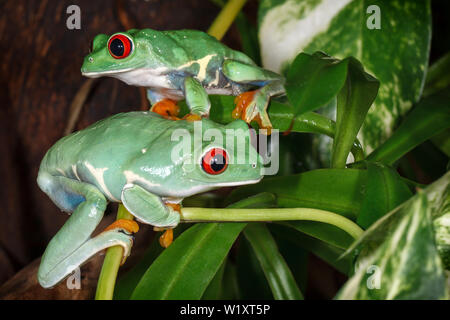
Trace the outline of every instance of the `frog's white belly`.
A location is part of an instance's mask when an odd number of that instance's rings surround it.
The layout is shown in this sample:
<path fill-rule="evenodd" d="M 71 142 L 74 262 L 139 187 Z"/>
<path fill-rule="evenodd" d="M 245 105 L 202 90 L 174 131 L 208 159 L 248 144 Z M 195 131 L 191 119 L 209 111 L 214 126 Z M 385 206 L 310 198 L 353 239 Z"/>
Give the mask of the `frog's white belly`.
<path fill-rule="evenodd" d="M 184 95 L 182 91 L 173 84 L 170 78 L 170 70 L 166 68 L 158 68 L 156 69 L 144 68 L 138 69 L 126 69 L 119 71 L 112 71 L 83 73 L 84 76 L 95 78 L 106 76 L 114 77 L 124 82 L 129 85 L 153 89 L 161 95 L 171 99 L 178 100 L 184 99 Z M 208 94 L 233 95 L 232 85 L 228 82 L 223 88 L 214 83 L 205 87 L 205 89 Z"/>
<path fill-rule="evenodd" d="M 137 86 L 159 88 L 174 89 L 172 84 L 167 73 L 169 69 L 165 68 L 150 69 L 148 68 L 142 68 L 140 69 L 135 69 L 124 72 L 117 73 L 112 76 L 130 85 Z"/>

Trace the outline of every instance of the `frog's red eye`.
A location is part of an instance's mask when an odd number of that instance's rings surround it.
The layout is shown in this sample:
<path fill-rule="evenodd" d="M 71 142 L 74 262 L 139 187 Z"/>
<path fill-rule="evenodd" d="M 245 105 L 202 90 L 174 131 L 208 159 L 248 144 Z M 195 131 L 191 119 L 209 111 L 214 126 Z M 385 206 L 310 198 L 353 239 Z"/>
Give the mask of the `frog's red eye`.
<path fill-rule="evenodd" d="M 121 34 L 116 34 L 118 35 L 112 36 L 108 42 L 108 49 L 112 57 L 116 59 L 121 59 L 125 58 L 129 56 L 133 49 L 133 43 L 131 39 L 126 36 Z"/>
<path fill-rule="evenodd" d="M 224 149 L 218 148 L 213 148 L 206 152 L 202 159 L 202 167 L 205 172 L 212 175 L 216 175 L 221 173 L 225 171 L 227 167 L 228 163 L 228 158 L 226 153 Z"/>

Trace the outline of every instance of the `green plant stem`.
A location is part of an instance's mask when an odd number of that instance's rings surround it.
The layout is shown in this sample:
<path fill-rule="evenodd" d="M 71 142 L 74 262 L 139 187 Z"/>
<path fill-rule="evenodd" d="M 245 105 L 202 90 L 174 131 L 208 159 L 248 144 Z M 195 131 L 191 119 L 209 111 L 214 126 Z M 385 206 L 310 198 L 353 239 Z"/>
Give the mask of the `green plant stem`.
<path fill-rule="evenodd" d="M 229 0 L 223 8 L 210 27 L 207 33 L 213 36 L 219 40 L 223 37 L 244 5 L 247 0 Z"/>
<path fill-rule="evenodd" d="M 327 223 L 336 226 L 349 234 L 356 240 L 362 235 L 363 231 L 356 223 L 342 216 L 332 212 L 310 208 L 281 208 L 259 209 L 209 208 L 202 208 L 186 207 L 181 209 L 181 222 L 252 222 L 275 221 L 306 220 Z"/>
<path fill-rule="evenodd" d="M 117 275 L 123 256 L 123 248 L 120 246 L 115 246 L 107 249 L 103 264 L 98 281 L 95 299 L 98 300 L 112 300 L 113 296 L 116 279 Z M 117 220 L 124 219 L 133 220 L 134 218 L 122 204 L 120 204 L 118 210 L 117 216 Z"/>

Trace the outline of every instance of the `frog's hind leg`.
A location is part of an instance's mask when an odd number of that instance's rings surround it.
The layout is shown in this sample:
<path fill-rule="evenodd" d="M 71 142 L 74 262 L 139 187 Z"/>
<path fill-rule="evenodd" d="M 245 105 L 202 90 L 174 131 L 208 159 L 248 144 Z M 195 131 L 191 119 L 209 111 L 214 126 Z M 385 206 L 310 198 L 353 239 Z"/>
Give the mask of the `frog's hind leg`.
<path fill-rule="evenodd" d="M 46 288 L 51 287 L 55 285 L 62 280 L 88 259 L 96 253 L 101 250 L 111 246 L 120 245 L 124 248 L 124 256 L 127 256 L 132 245 L 132 238 L 123 228 L 117 228 L 106 231 L 91 239 L 91 235 L 102 219 L 107 203 L 103 194 L 93 185 L 61 176 L 53 176 L 47 173 L 39 173 L 38 182 L 44 192 L 48 193 L 52 199 L 58 199 L 58 205 L 67 205 L 74 194 L 85 199 L 75 206 L 73 213 L 69 219 L 52 239 L 48 245 L 42 257 L 40 266 L 38 272 L 38 279 L 41 285 Z M 55 189 L 60 191 L 55 193 Z"/>
<path fill-rule="evenodd" d="M 254 91 L 245 92 L 239 95 L 236 99 L 236 107 L 233 112 L 233 117 L 242 119 L 249 123 L 253 120 L 257 121 L 260 127 L 268 129 L 272 127 L 267 113 L 267 109 L 270 98 L 284 93 L 284 77 L 268 70 L 263 69 L 256 66 L 233 60 L 225 60 L 222 67 L 223 74 L 230 80 L 240 84 L 247 84 L 261 87 Z"/>
<path fill-rule="evenodd" d="M 173 120 L 179 120 L 178 116 L 180 109 L 176 102 L 176 101 L 167 98 L 160 93 L 156 91 L 151 90 L 147 90 L 147 96 L 152 106 L 150 109 L 150 111 L 154 112 L 168 119 Z"/>

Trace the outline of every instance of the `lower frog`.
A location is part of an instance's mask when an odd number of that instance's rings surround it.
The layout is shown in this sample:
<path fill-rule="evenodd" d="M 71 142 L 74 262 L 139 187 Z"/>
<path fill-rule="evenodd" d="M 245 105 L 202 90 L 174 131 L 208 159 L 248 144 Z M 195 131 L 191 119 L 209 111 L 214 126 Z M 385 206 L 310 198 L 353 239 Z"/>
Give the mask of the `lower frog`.
<path fill-rule="evenodd" d="M 180 221 L 179 206 L 183 198 L 225 186 L 233 186 L 256 183 L 262 179 L 263 162 L 253 145 L 248 125 L 240 119 L 224 126 L 205 119 L 198 121 L 170 121 L 152 112 L 131 112 L 116 115 L 98 122 L 83 130 L 62 138 L 51 147 L 42 160 L 37 180 L 39 186 L 61 210 L 72 214 L 68 220 L 50 242 L 43 255 L 38 273 L 39 283 L 44 287 L 51 287 L 62 280 L 93 255 L 106 248 L 119 245 L 124 248 L 123 260 L 128 256 L 133 242 L 132 233 L 137 232 L 137 223 L 129 220 L 117 221 L 95 237 L 91 236 L 99 224 L 109 201 L 122 203 L 131 214 L 140 222 L 152 225 L 157 228 L 173 229 Z M 209 131 L 208 139 L 196 138 L 198 126 L 205 134 Z M 229 132 L 235 132 L 234 138 Z"/>
<path fill-rule="evenodd" d="M 244 119 L 248 124 L 253 120 L 257 121 L 260 127 L 270 129 L 271 123 L 266 110 L 271 96 L 284 94 L 284 79 L 281 75 L 259 67 L 244 53 L 230 49 L 213 37 L 203 32 L 194 30 L 160 31 L 149 29 L 138 30 L 134 29 L 109 36 L 102 34 L 98 35 L 93 39 L 92 52 L 85 57 L 81 70 L 83 75 L 92 78 L 105 76 L 117 78 L 128 84 L 148 88 L 148 97 L 152 105 L 152 110 L 169 118 L 177 117 L 178 107 L 174 101 L 185 99 L 190 111 L 188 119 L 197 120 L 201 117 L 209 115 L 210 102 L 207 94 L 235 95 L 237 104 L 232 117 Z"/>

